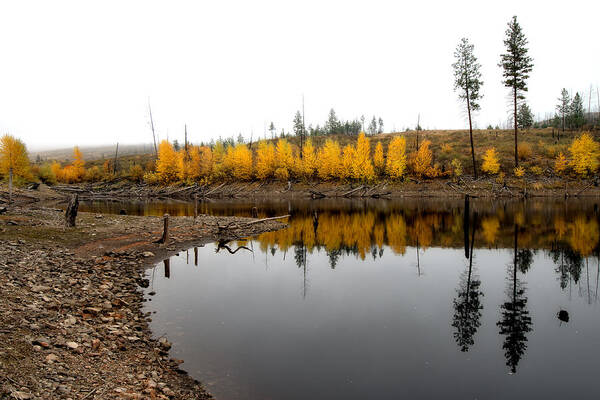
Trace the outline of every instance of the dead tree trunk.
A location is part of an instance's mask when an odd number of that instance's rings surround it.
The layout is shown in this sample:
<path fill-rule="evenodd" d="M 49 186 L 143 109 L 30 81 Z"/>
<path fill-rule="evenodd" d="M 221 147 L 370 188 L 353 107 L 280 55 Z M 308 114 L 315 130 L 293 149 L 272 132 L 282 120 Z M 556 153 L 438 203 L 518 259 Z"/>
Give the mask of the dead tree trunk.
<path fill-rule="evenodd" d="M 168 214 L 164 214 L 163 219 L 164 224 L 163 233 L 162 237 L 156 241 L 154 242 L 156 243 L 165 244 L 168 242 L 169 234 L 169 214 L 167 213 Z"/>
<path fill-rule="evenodd" d="M 78 194 L 75 194 L 75 195 L 71 197 L 66 210 L 65 215 L 65 221 L 67 226 L 70 227 L 75 227 L 76 225 L 76 219 L 78 211 L 79 200 L 78 199 Z"/>

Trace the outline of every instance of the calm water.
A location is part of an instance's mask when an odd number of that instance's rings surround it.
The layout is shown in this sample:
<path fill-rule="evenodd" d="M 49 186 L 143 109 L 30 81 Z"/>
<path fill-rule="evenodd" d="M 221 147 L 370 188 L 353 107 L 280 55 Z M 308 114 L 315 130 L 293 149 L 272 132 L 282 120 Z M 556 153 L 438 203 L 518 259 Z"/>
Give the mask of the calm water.
<path fill-rule="evenodd" d="M 148 271 L 154 296 L 148 296 L 147 310 L 154 311 L 152 328 L 157 336 L 165 334 L 174 342 L 172 356 L 186 360 L 182 367 L 205 384 L 219 399 L 400 399 L 444 398 L 469 399 L 542 398 L 598 398 L 596 383 L 600 358 L 599 241 L 598 206 L 593 201 L 513 202 L 471 202 L 466 221 L 463 201 L 351 202 L 277 202 L 257 205 L 264 216 L 291 212 L 288 229 L 229 244 L 229 249 L 210 245 L 185 251 Z M 202 211 L 217 214 L 249 214 L 253 203 L 204 203 Z M 193 213 L 193 206 L 153 203 L 140 213 L 184 213 Z"/>

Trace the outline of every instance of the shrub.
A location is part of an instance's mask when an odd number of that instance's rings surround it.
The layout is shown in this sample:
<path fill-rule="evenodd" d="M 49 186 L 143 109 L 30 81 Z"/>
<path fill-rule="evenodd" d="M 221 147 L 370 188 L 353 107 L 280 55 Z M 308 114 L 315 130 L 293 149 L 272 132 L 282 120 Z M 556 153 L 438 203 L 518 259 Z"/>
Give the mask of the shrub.
<path fill-rule="evenodd" d="M 579 138 L 574 139 L 569 149 L 572 159 L 570 164 L 578 175 L 583 176 L 593 173 L 598 169 L 599 162 L 598 159 L 600 147 L 597 142 L 596 143 L 588 132 L 582 134 Z"/>
<path fill-rule="evenodd" d="M 530 169 L 530 170 L 534 175 L 538 175 L 538 176 L 542 174 L 543 172 L 542 168 L 539 166 L 532 166 Z"/>
<path fill-rule="evenodd" d="M 525 160 L 531 157 L 532 153 L 533 153 L 531 145 L 528 143 L 519 143 L 517 149 L 518 158 L 521 160 Z"/>
<path fill-rule="evenodd" d="M 513 171 L 515 176 L 519 178 L 523 177 L 525 173 L 525 169 L 521 166 L 514 168 L 514 170 Z"/>
<path fill-rule="evenodd" d="M 482 171 L 489 174 L 493 175 L 498 173 L 500 169 L 500 166 L 497 153 L 494 147 L 487 149 L 483 157 Z"/>
<path fill-rule="evenodd" d="M 452 170 L 452 174 L 456 177 L 457 177 L 461 176 L 463 171 L 462 166 L 462 164 L 460 160 L 456 158 L 454 158 L 451 163 Z"/>
<path fill-rule="evenodd" d="M 566 158 L 562 152 L 560 152 L 556 158 L 554 164 L 554 172 L 559 175 L 561 175 L 565 172 L 568 165 L 568 162 Z"/>

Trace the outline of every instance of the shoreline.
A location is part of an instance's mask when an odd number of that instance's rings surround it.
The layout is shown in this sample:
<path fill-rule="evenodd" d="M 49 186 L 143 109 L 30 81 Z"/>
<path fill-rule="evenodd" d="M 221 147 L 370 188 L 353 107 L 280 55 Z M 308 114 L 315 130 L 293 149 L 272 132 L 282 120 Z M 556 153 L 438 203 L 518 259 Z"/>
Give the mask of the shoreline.
<path fill-rule="evenodd" d="M 155 338 L 148 325 L 149 315 L 143 311 L 145 281 L 143 273 L 157 262 L 186 248 L 223 239 L 228 240 L 283 228 L 285 224 L 273 220 L 244 225 L 255 220 L 250 218 L 199 216 L 195 221 L 193 217 L 170 217 L 170 240 L 166 246 L 153 243 L 162 233 L 162 218 L 78 213 L 76 228 L 64 228 L 64 213 L 53 209 L 31 206 L 17 206 L 0 215 L 0 357 L 0 397 L 25 399 L 42 398 L 92 399 L 97 398 L 143 399 L 147 398 L 210 399 L 211 395 L 179 366 L 182 361 L 169 358 L 169 338 Z"/>
<path fill-rule="evenodd" d="M 164 200 L 169 199 L 190 201 L 199 200 L 265 198 L 296 199 L 347 198 L 351 199 L 372 198 L 376 199 L 425 198 L 459 198 L 468 195 L 472 197 L 491 198 L 526 198 L 539 197 L 558 198 L 581 197 L 600 197 L 600 185 L 596 177 L 584 180 L 572 180 L 557 178 L 540 177 L 535 179 L 525 179 L 507 178 L 499 183 L 495 178 L 485 177 L 475 180 L 470 177 L 465 177 L 457 180 L 447 179 L 439 179 L 419 181 L 410 178 L 404 182 L 383 182 L 363 184 L 353 183 L 312 182 L 281 182 L 275 181 L 267 183 L 251 182 L 228 182 L 210 185 L 180 185 L 164 186 L 137 184 L 124 180 L 98 184 L 76 184 L 51 186 L 41 185 L 38 190 L 17 189 L 15 193 L 31 203 L 43 200 L 67 201 L 70 196 L 77 194 L 82 201 Z M 0 203 L 7 194 L 4 189 L 0 194 Z"/>

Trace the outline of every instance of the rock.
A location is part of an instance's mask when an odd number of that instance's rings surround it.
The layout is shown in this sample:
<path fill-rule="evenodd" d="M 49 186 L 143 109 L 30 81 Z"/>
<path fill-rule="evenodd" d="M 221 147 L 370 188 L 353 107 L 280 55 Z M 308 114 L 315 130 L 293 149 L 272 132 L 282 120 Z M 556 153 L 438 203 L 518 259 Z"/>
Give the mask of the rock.
<path fill-rule="evenodd" d="M 78 348 L 79 346 L 79 344 L 75 342 L 69 341 L 71 342 L 66 342 L 66 346 L 69 348 L 74 350 Z"/>
<path fill-rule="evenodd" d="M 32 341 L 33 346 L 34 345 L 37 345 L 42 347 L 43 348 L 48 348 L 50 347 L 50 343 L 49 339 L 45 338 L 38 338 Z"/>
<path fill-rule="evenodd" d="M 92 342 L 92 346 L 91 346 L 94 351 L 98 349 L 99 348 L 101 343 L 99 339 L 93 339 Z"/>
<path fill-rule="evenodd" d="M 62 394 L 67 394 L 71 391 L 69 387 L 65 385 L 60 385 L 57 387 L 57 391 Z"/>
<path fill-rule="evenodd" d="M 155 255 L 155 254 L 149 251 L 147 251 L 142 253 L 142 256 L 147 258 L 152 257 L 156 256 Z"/>
<path fill-rule="evenodd" d="M 161 337 L 158 342 L 160 347 L 164 350 L 167 351 L 172 347 L 172 345 L 166 338 L 162 337 Z"/>
<path fill-rule="evenodd" d="M 54 354 L 50 353 L 52 354 L 48 354 L 45 359 L 47 363 L 52 363 L 58 360 L 58 356 Z"/>

